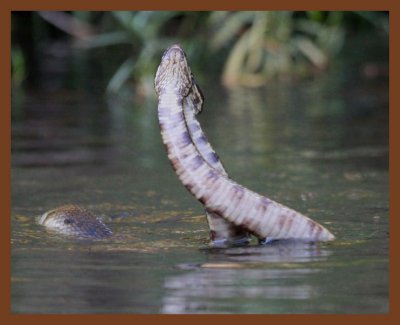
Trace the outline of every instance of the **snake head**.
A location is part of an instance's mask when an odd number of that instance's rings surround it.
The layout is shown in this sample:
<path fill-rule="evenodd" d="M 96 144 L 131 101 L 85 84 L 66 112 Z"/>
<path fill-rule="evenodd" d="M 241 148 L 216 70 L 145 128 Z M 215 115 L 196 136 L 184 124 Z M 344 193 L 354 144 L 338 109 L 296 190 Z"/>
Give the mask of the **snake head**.
<path fill-rule="evenodd" d="M 180 45 L 174 44 L 165 51 L 163 55 L 155 77 L 155 89 L 158 95 L 167 91 L 178 92 L 179 96 L 186 97 L 188 94 L 192 86 L 192 77 L 190 69 L 187 62 L 186 56 Z"/>

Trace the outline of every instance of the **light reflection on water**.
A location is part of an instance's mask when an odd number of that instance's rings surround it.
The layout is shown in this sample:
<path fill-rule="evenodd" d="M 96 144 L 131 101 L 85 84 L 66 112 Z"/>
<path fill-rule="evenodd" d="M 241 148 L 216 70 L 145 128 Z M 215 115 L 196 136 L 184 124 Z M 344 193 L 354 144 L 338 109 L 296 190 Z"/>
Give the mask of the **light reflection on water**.
<path fill-rule="evenodd" d="M 252 246 L 243 248 L 207 249 L 207 227 L 201 206 L 183 188 L 171 168 L 160 139 L 154 98 L 142 103 L 111 100 L 107 103 L 86 93 L 32 93 L 20 110 L 26 113 L 13 121 L 12 161 L 12 311 L 23 313 L 99 313 L 103 312 L 144 313 L 380 313 L 388 310 L 388 139 L 387 89 L 368 92 L 375 106 L 363 111 L 363 103 L 348 95 L 353 90 L 345 83 L 336 83 L 333 89 L 327 80 L 318 84 L 312 83 L 286 87 L 270 85 L 267 90 L 238 90 L 226 93 L 218 89 L 203 89 L 206 96 L 206 107 L 199 119 L 232 178 L 246 186 L 303 212 L 328 227 L 338 237 L 334 243 L 313 245 L 287 243 L 263 247 Z M 47 232 L 34 223 L 34 217 L 49 209 L 69 203 L 82 204 L 103 217 L 116 234 L 111 240 L 98 242 L 75 242 Z M 372 85 L 359 82 L 351 85 L 367 89 Z"/>
<path fill-rule="evenodd" d="M 312 277 L 321 270 L 317 268 L 310 268 L 311 262 L 323 262 L 330 253 L 327 249 L 308 244 L 294 243 L 288 244 L 281 243 L 263 247 L 255 247 L 233 248 L 222 250 L 209 250 L 209 260 L 205 263 L 196 265 L 184 264 L 178 267 L 192 272 L 166 277 L 164 284 L 168 294 L 163 299 L 162 313 L 228 313 L 233 311 L 231 301 L 239 299 L 246 307 L 236 306 L 235 312 L 244 313 L 268 313 L 273 312 L 270 305 L 275 301 L 284 300 L 306 300 L 318 298 L 320 294 L 318 286 L 306 280 Z"/>

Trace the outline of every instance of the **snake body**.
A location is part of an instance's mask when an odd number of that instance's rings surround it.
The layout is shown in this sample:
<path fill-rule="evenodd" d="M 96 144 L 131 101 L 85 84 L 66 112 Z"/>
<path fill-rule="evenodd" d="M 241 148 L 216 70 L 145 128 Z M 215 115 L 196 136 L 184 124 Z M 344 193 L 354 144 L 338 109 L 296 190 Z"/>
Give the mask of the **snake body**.
<path fill-rule="evenodd" d="M 227 176 L 227 173 L 218 156 L 208 141 L 195 115 L 201 112 L 204 100 L 203 96 L 198 86 L 193 79 L 192 82 L 193 86 L 190 90 L 189 95 L 184 98 L 183 105 L 183 110 L 187 128 L 194 145 L 203 159 L 219 173 Z M 247 230 L 230 222 L 211 210 L 205 209 L 205 211 L 210 231 L 210 237 L 211 243 L 215 246 L 228 244 L 241 245 L 246 244 L 251 240 Z"/>
<path fill-rule="evenodd" d="M 326 241 L 333 240 L 334 236 L 324 227 L 304 215 L 240 185 L 229 178 L 225 173 L 218 170 L 206 159 L 202 155 L 193 140 L 194 132 L 190 136 L 188 123 L 185 117 L 184 108 L 187 97 L 192 95 L 195 84 L 183 50 L 179 45 L 172 45 L 164 54 L 156 74 L 155 83 L 155 88 L 158 95 L 158 117 L 163 142 L 166 147 L 169 159 L 176 173 L 183 184 L 205 207 L 207 211 L 211 212 L 236 225 L 247 230 L 262 240 L 267 238 L 280 239 L 287 239 L 291 238 L 314 241 Z"/>

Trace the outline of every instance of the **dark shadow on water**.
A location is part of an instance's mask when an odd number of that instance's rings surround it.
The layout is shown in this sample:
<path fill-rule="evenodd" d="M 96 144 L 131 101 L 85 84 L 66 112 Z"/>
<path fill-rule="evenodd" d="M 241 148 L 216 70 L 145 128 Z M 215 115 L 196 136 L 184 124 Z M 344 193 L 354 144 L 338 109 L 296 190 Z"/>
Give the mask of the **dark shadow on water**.
<path fill-rule="evenodd" d="M 230 260 L 237 262 L 277 262 L 281 263 L 290 262 L 309 262 L 319 258 L 329 256 L 329 252 L 323 244 L 290 239 L 276 241 L 263 245 L 236 247 L 218 249 L 220 248 L 211 248 L 203 250 L 211 260 L 214 258 L 218 260 L 223 256 Z"/>

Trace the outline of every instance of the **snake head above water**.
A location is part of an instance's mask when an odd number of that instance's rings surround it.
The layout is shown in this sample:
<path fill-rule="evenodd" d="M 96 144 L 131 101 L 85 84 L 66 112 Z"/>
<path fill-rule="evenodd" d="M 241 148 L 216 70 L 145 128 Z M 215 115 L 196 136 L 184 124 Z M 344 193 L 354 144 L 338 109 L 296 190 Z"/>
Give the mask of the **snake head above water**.
<path fill-rule="evenodd" d="M 66 205 L 46 212 L 37 219 L 38 224 L 42 225 L 48 229 L 65 235 L 77 238 L 95 240 L 104 239 L 112 235 L 112 231 L 104 224 L 102 220 L 97 217 L 90 211 L 82 207 L 74 205 Z"/>
<path fill-rule="evenodd" d="M 179 44 L 174 44 L 167 49 L 164 53 L 159 67 L 156 74 L 155 83 L 155 89 L 158 95 L 162 94 L 166 89 L 173 89 L 179 92 L 179 96 L 186 97 L 193 85 L 191 71 L 188 65 L 185 53 Z"/>

